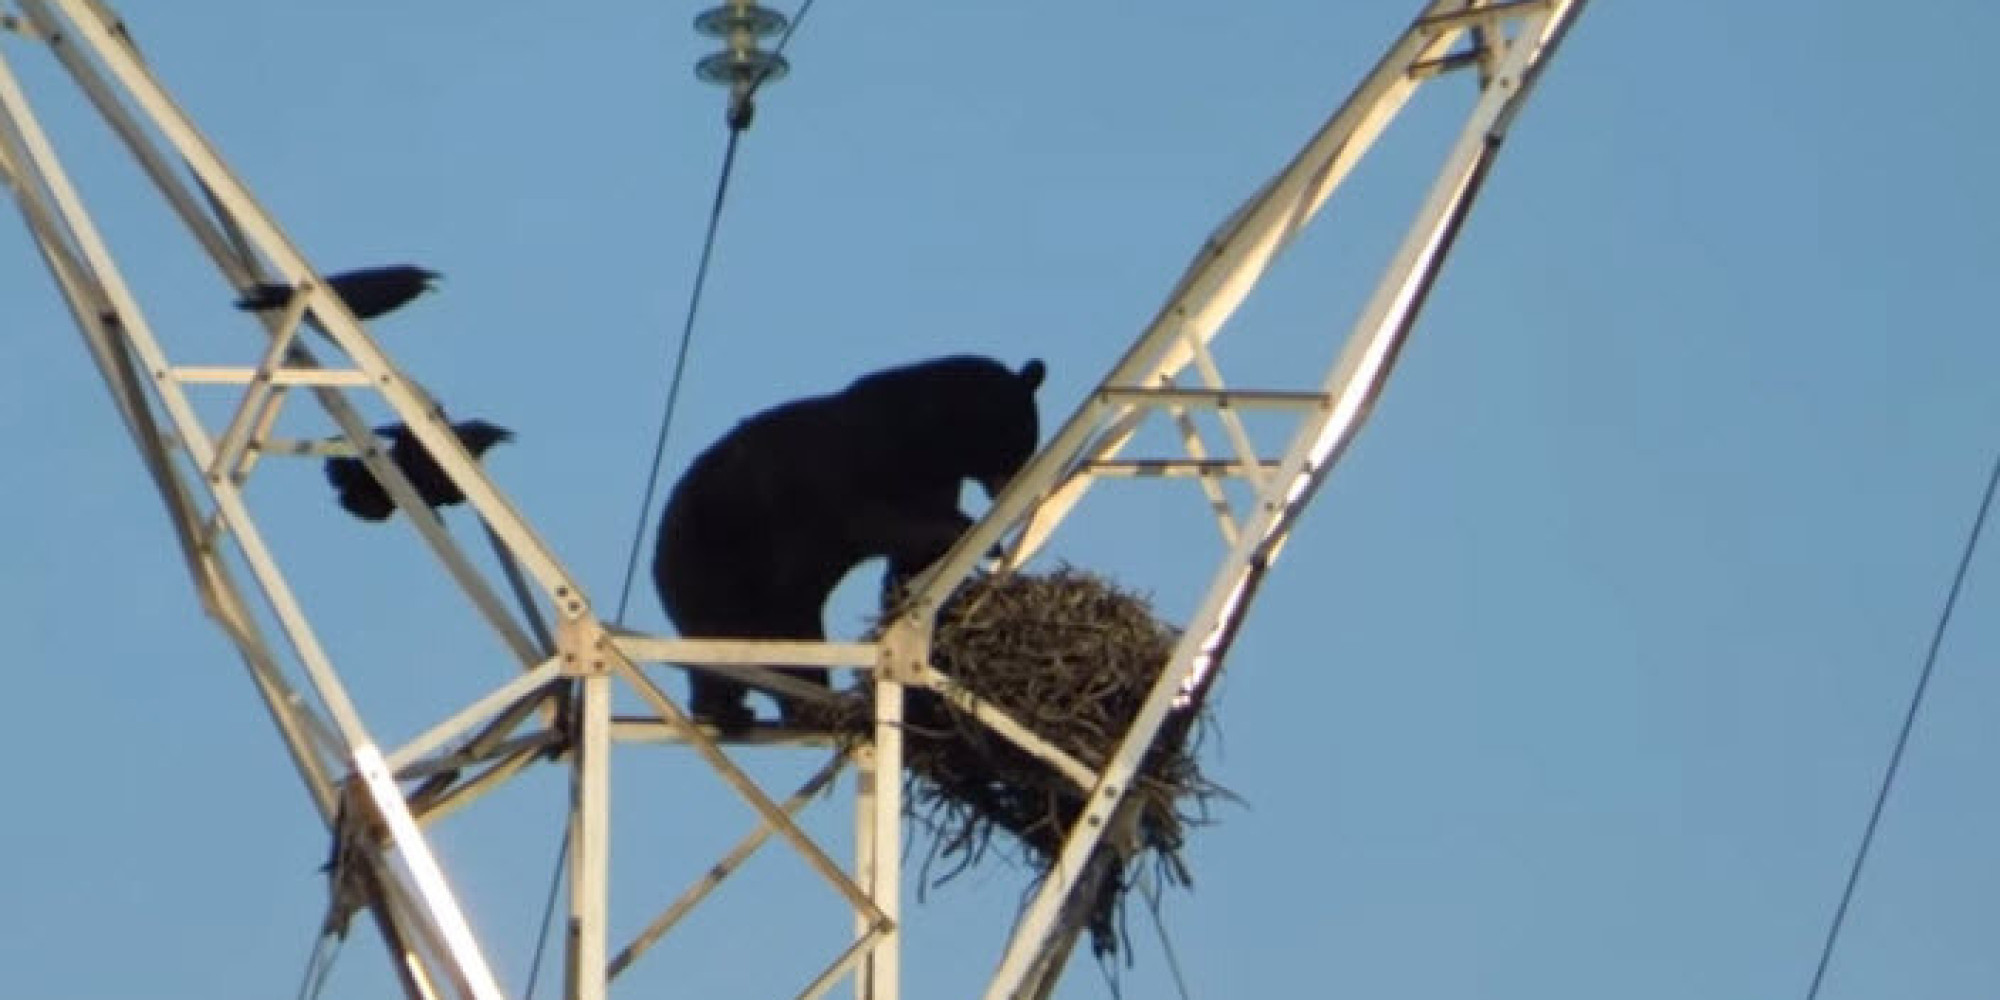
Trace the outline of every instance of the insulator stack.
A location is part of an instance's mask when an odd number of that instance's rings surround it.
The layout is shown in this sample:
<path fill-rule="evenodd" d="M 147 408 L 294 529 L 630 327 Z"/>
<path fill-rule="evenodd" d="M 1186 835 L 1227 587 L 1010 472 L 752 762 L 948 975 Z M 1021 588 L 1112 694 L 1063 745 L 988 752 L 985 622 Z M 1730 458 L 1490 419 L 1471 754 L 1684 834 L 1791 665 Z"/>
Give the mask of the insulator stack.
<path fill-rule="evenodd" d="M 760 42 L 784 31 L 789 21 L 782 13 L 762 6 L 751 0 L 732 0 L 703 12 L 695 18 L 694 27 L 702 34 L 724 40 L 726 48 L 702 58 L 696 65 L 696 75 L 703 81 L 729 87 L 731 92 L 731 122 L 747 124 L 750 96 L 758 86 L 781 79 L 788 73 L 789 63 L 780 55 L 760 49 Z"/>

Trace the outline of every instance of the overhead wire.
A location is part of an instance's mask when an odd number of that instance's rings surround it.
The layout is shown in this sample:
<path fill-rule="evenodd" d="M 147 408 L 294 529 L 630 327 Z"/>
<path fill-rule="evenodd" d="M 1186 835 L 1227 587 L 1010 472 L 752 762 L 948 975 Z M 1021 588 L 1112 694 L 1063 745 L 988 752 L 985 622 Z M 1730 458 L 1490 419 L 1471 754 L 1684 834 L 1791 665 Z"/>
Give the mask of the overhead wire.
<path fill-rule="evenodd" d="M 732 95 L 728 135 L 679 341 L 674 355 L 669 384 L 655 439 L 646 485 L 631 539 L 613 624 L 623 626 L 627 613 L 642 543 L 657 491 L 669 433 L 679 396 L 720 221 L 741 138 L 749 126 L 752 100 L 768 78 L 768 72 L 753 80 L 740 96 Z M 804 0 L 771 51 L 773 56 L 782 54 L 816 1 Z"/>
<path fill-rule="evenodd" d="M 1158 872 L 1154 870 L 1148 880 L 1143 873 L 1137 881 L 1142 893 L 1146 899 L 1153 924 L 1159 939 L 1167 965 L 1181 1000 L 1193 1000 L 1179 957 L 1166 928 L 1162 911 L 1162 902 Z"/>
<path fill-rule="evenodd" d="M 542 916 L 536 937 L 536 943 L 527 975 L 523 1000 L 533 999 L 546 949 L 568 857 L 572 829 L 566 824 L 560 841 Z"/>
<path fill-rule="evenodd" d="M 324 990 L 344 938 L 336 934 L 322 930 L 314 944 L 303 972 L 296 1000 L 318 1000 Z"/>
<path fill-rule="evenodd" d="M 671 371 L 668 389 L 656 436 L 645 489 L 629 547 L 614 623 L 623 626 L 627 612 L 646 525 L 653 505 L 673 415 L 677 404 L 700 302 L 711 260 L 719 222 L 724 204 L 742 129 L 731 127 L 729 134 L 683 326 Z"/>
<path fill-rule="evenodd" d="M 1867 820 L 1826 933 L 1805 1000 L 1817 1000 L 1877 832 L 1937 665 L 1940 649 L 1956 607 L 2000 483 L 2000 454 L 1996 454 L 1975 516 L 1961 550 L 1959 560 L 1936 621 L 1918 677 Z"/>

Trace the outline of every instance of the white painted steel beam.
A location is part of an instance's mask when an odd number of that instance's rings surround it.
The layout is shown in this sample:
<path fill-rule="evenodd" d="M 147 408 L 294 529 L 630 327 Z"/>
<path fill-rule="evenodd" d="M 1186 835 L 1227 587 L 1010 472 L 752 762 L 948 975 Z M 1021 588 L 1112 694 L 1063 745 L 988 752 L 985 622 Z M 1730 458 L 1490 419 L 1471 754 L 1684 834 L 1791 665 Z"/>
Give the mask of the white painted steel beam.
<path fill-rule="evenodd" d="M 581 679 L 581 730 L 573 753 L 572 830 L 569 853 L 571 890 L 568 934 L 568 996 L 574 1000 L 605 1000 L 607 987 L 609 862 L 610 840 L 610 732 L 612 677 L 605 671 Z"/>
<path fill-rule="evenodd" d="M 468 728 L 516 702 L 533 695 L 544 685 L 556 679 L 562 667 L 560 660 L 552 659 L 532 670 L 516 676 L 403 746 L 388 757 L 388 765 L 393 772 L 400 772 L 415 761 L 463 734 Z"/>
<path fill-rule="evenodd" d="M 170 369 L 167 376 L 181 385 L 215 384 L 220 385 L 248 385 L 261 383 L 270 385 L 360 388 L 372 385 L 372 379 L 367 373 L 359 370 L 327 369 L 275 368 L 267 374 L 255 368 L 204 366 L 184 366 Z M 302 313 L 309 300 L 305 296 L 299 296 L 290 307 Z"/>
<path fill-rule="evenodd" d="M 861 670 L 873 669 L 880 654 L 877 643 L 855 642 L 811 642 L 780 640 L 737 640 L 668 638 L 609 629 L 612 640 L 622 654 L 637 662 L 667 662 L 716 666 L 750 666 L 776 663 L 794 666 L 842 667 Z"/>

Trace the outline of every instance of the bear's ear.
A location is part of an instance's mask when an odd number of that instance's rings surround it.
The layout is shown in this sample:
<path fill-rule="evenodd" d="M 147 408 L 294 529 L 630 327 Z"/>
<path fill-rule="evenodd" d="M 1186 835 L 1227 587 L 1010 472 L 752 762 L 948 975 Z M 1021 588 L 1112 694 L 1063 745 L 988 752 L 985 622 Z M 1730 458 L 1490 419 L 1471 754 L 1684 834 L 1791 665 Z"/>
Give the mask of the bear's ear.
<path fill-rule="evenodd" d="M 1046 367 L 1041 359 L 1032 359 L 1022 366 L 1018 376 L 1026 385 L 1029 390 L 1033 391 L 1041 385 L 1046 373 Z"/>

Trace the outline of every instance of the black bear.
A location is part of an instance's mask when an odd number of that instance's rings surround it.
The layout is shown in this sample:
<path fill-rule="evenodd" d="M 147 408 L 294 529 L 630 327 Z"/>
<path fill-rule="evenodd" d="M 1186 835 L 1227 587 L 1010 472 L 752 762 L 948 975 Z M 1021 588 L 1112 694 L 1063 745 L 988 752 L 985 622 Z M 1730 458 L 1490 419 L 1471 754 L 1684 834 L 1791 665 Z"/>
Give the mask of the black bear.
<path fill-rule="evenodd" d="M 868 374 L 838 393 L 785 403 L 744 420 L 696 458 L 675 487 L 662 518 L 652 571 L 667 614 L 684 637 L 823 640 L 822 606 L 841 580 L 862 561 L 887 557 L 892 575 L 919 571 L 944 553 L 972 523 L 958 506 L 962 482 L 971 478 L 993 497 L 1033 455 L 1040 434 L 1034 394 L 1046 374 L 1042 361 L 1031 360 L 1017 372 L 987 357 L 953 356 Z M 754 719 L 741 684 L 695 670 L 691 675 L 692 714 L 726 731 L 740 731 Z M 787 672 L 825 685 L 824 669 L 790 668 Z M 793 704 L 780 700 L 787 721 L 795 721 Z"/>

